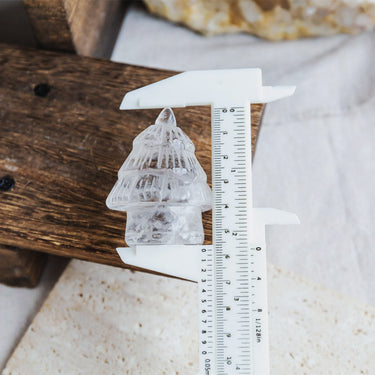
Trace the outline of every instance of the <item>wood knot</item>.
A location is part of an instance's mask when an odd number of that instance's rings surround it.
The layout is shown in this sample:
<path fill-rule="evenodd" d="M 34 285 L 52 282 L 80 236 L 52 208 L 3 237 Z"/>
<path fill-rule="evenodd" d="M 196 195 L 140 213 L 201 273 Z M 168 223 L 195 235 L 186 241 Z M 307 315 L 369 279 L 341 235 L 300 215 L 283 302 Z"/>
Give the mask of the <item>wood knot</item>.
<path fill-rule="evenodd" d="M 11 190 L 14 186 L 15 185 L 15 181 L 11 176 L 7 175 L 0 178 L 0 191 L 7 191 Z"/>
<path fill-rule="evenodd" d="M 41 84 L 37 84 L 34 88 L 34 94 L 37 96 L 42 97 L 46 97 L 50 91 L 50 86 L 46 83 L 39 83 Z"/>

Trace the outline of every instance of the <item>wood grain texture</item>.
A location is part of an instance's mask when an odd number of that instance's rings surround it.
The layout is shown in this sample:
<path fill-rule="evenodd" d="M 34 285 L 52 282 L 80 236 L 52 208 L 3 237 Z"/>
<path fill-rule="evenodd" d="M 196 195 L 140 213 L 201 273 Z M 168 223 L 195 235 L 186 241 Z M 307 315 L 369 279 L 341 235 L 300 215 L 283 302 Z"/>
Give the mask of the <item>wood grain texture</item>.
<path fill-rule="evenodd" d="M 171 76 L 174 72 L 139 67 L 67 54 L 33 50 L 0 45 L 0 174 L 12 174 L 16 182 L 15 187 L 7 192 L 1 192 L 0 219 L 0 247 L 10 246 L 29 249 L 123 267 L 115 249 L 124 245 L 125 213 L 108 210 L 104 201 L 117 179 L 117 171 L 131 150 L 133 138 L 154 121 L 160 110 L 119 111 L 118 106 L 126 92 Z M 174 110 L 178 123 L 195 144 L 197 158 L 205 170 L 211 184 L 210 107 L 190 107 Z M 252 105 L 252 129 L 255 141 L 258 131 L 264 105 Z M 39 97 L 34 94 L 34 87 L 42 82 L 50 85 L 50 91 L 46 97 Z M 211 213 L 205 213 L 204 224 L 207 244 L 211 241 Z"/>
<path fill-rule="evenodd" d="M 90 0 L 86 1 L 72 0 L 23 0 L 24 5 L 32 27 L 35 38 L 39 46 L 43 48 L 69 51 L 88 56 L 108 57 L 112 50 L 125 10 L 125 2 L 121 0 Z M 43 266 L 46 262 L 46 255 L 42 254 L 29 253 L 24 249 L 18 250 L 13 247 L 12 251 L 0 248 L 0 281 L 9 285 L 35 286 L 41 274 Z"/>
<path fill-rule="evenodd" d="M 82 55 L 94 57 L 109 57 L 113 47 L 126 7 L 123 0 L 23 0 L 24 4 L 32 26 L 36 40 L 41 48 L 74 52 Z"/>
<path fill-rule="evenodd" d="M 37 285 L 42 274 L 47 259 L 47 255 L 43 253 L 16 248 L 4 246 L 0 248 L 0 282 L 9 286 L 28 287 L 33 287 Z"/>
<path fill-rule="evenodd" d="M 62 0 L 22 0 L 30 21 L 35 38 L 39 47 L 49 49 L 57 49 L 66 51 L 75 52 L 75 48 L 73 43 L 71 31 L 67 19 L 67 14 Z"/>

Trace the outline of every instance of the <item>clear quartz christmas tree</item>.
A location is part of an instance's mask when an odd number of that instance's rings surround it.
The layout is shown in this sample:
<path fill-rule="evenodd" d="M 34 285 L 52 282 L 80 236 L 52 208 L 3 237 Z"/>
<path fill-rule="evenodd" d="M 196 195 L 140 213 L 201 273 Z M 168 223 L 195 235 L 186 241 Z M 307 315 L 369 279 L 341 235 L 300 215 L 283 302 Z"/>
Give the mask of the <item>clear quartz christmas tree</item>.
<path fill-rule="evenodd" d="M 133 149 L 118 172 L 118 179 L 107 199 L 107 206 L 111 209 L 123 211 L 127 211 L 127 220 L 125 238 L 128 246 L 160 244 L 203 244 L 204 235 L 201 212 L 211 209 L 212 196 L 207 181 L 207 177 L 194 154 L 195 148 L 191 140 L 176 124 L 175 116 L 170 108 L 165 108 L 158 117 L 154 125 L 148 127 L 134 139 Z"/>

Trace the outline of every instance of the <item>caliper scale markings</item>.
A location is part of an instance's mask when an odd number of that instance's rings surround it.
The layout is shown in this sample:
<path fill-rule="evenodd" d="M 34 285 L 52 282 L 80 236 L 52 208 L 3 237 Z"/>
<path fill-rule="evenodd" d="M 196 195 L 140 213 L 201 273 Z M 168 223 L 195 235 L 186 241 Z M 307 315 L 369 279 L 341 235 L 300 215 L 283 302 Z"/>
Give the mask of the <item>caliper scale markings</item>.
<path fill-rule="evenodd" d="M 207 298 L 202 298 L 200 306 L 201 314 L 201 331 L 208 332 L 212 340 L 203 340 L 200 349 L 202 374 L 225 375 L 237 374 L 250 375 L 252 366 L 251 350 L 252 350 L 250 302 L 251 297 L 250 286 L 250 259 L 248 239 L 250 235 L 250 214 L 252 205 L 251 196 L 251 152 L 250 105 L 240 106 L 212 107 L 212 128 L 213 196 L 213 246 L 204 250 L 201 261 L 206 265 L 208 261 L 213 272 L 213 288 L 209 291 L 212 298 L 210 305 L 201 303 Z M 212 316 L 212 322 L 204 318 L 203 311 L 207 311 L 207 317 Z M 202 290 L 203 271 L 201 272 L 200 289 Z M 210 333 L 208 323 L 213 328 Z M 209 259 L 206 254 L 211 252 Z"/>

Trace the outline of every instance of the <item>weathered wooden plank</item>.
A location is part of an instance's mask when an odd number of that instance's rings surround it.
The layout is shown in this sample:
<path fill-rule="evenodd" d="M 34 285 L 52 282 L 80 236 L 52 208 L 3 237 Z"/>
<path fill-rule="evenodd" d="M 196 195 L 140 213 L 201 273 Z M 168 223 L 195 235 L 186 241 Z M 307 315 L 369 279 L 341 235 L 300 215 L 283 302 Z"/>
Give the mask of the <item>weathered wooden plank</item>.
<path fill-rule="evenodd" d="M 47 255 L 43 253 L 16 248 L 8 247 L 0 247 L 0 282 L 10 286 L 27 287 L 33 287 L 38 284 L 47 259 Z"/>
<path fill-rule="evenodd" d="M 2 283 L 10 286 L 29 287 L 33 287 L 37 285 L 43 272 L 47 259 L 47 254 L 13 247 L 2 246 L 4 247 L 0 247 L 0 283 Z M 0 179 L 0 192 L 6 192 L 11 190 L 15 185 L 14 179 L 9 175 L 3 175 Z M 13 168 L 7 164 L 8 170 Z"/>
<path fill-rule="evenodd" d="M 69 25 L 67 21 L 67 15 L 62 0 L 23 0 L 23 3 L 31 24 L 35 39 L 40 47 L 48 49 L 57 49 L 66 51 L 75 52 L 75 50 Z"/>
<path fill-rule="evenodd" d="M 37 43 L 40 47 L 48 49 L 58 49 L 78 53 L 82 55 L 104 57 L 110 54 L 125 11 L 125 2 L 121 0 L 110 0 L 106 1 L 98 0 L 81 1 L 75 0 L 23 0 Z M 34 286 L 39 278 L 34 275 L 40 275 L 47 256 L 30 253 L 23 249 L 18 250 L 13 247 L 12 251 L 0 249 L 1 268 L 0 277 L 0 282 L 16 286 L 18 277 L 18 284 L 24 286 Z M 43 94 L 44 85 L 38 87 L 37 93 Z"/>
<path fill-rule="evenodd" d="M 126 6 L 124 1 L 120 0 L 89 0 L 85 1 L 75 0 L 23 0 L 34 34 L 39 46 L 46 49 L 62 50 L 66 51 L 75 52 L 82 55 L 96 57 L 109 56 L 112 49 L 120 26 L 122 21 Z"/>
<path fill-rule="evenodd" d="M 0 193 L 0 247 L 9 246 L 29 249 L 118 266 L 123 266 L 114 248 L 124 245 L 125 214 L 107 209 L 105 199 L 116 180 L 118 170 L 131 149 L 133 138 L 156 119 L 159 110 L 119 111 L 118 107 L 123 96 L 126 92 L 170 76 L 174 72 L 139 67 L 67 54 L 33 50 L 0 45 L 0 174 L 13 176 L 15 183 L 13 189 Z M 197 158 L 211 179 L 210 107 L 192 107 L 175 111 L 179 125 L 189 135 L 196 146 Z M 252 105 L 252 125 L 254 137 L 258 132 L 263 105 Z M 211 241 L 211 214 L 203 215 L 207 243 Z M 47 84 L 50 90 L 41 90 L 39 84 Z"/>

